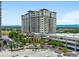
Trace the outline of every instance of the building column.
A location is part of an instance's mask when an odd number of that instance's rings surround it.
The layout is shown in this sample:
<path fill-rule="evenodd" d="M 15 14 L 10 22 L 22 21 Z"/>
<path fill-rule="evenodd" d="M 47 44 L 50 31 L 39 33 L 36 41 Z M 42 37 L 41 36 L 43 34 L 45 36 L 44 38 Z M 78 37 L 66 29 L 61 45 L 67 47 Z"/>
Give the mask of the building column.
<path fill-rule="evenodd" d="M 75 47 L 74 51 L 76 52 L 77 48 L 77 40 L 75 38 Z"/>

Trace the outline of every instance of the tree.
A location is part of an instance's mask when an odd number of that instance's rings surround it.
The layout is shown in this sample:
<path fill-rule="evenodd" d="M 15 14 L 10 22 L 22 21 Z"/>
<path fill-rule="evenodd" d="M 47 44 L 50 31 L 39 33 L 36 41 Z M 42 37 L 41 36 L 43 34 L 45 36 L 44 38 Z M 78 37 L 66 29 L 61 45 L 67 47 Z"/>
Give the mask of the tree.
<path fill-rule="evenodd" d="M 13 31 L 11 32 L 10 32 L 8 36 L 13 39 L 17 37 L 18 35 L 18 33 Z"/>
<path fill-rule="evenodd" d="M 46 40 L 46 38 L 41 38 L 38 42 L 41 46 L 41 47 L 45 44 Z"/>
<path fill-rule="evenodd" d="M 8 45 L 12 52 L 13 48 L 13 42 L 10 42 L 9 45 Z"/>
<path fill-rule="evenodd" d="M 24 44 L 22 42 L 18 43 L 20 44 L 20 47 L 24 48 Z"/>
<path fill-rule="evenodd" d="M 61 42 L 57 40 L 52 40 L 47 43 L 50 45 L 60 46 L 61 47 L 65 45 Z"/>

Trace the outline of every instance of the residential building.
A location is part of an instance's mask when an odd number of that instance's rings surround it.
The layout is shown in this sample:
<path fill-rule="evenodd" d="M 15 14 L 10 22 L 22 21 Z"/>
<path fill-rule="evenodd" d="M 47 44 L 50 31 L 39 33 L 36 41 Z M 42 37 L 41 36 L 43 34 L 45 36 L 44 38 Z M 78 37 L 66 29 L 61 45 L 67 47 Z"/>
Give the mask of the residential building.
<path fill-rule="evenodd" d="M 25 32 L 29 32 L 42 33 L 55 33 L 56 31 L 56 12 L 53 12 L 46 9 L 41 9 L 37 11 L 35 11 L 29 10 L 28 13 L 25 14 L 21 16 L 22 22 L 22 31 Z"/>

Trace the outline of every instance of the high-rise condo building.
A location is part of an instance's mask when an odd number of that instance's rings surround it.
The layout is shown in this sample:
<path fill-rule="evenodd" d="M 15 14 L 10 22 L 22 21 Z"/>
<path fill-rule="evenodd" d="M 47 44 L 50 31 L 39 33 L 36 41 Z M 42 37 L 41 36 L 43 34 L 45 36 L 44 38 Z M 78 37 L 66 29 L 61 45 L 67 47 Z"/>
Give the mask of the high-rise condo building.
<path fill-rule="evenodd" d="M 53 12 L 46 9 L 41 9 L 37 11 L 35 11 L 29 10 L 28 13 L 25 14 L 21 16 L 22 22 L 22 31 L 25 32 L 29 32 L 42 33 L 52 33 L 56 32 L 56 12 Z"/>

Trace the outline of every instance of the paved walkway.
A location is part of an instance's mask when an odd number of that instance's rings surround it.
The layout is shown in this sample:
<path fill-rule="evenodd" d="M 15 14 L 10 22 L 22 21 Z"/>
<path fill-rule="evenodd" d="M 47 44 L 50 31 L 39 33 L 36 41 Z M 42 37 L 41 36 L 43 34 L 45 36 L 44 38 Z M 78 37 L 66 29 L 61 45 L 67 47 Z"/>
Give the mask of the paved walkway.
<path fill-rule="evenodd" d="M 5 51 L 1 51 L 0 53 L 0 57 L 57 57 L 58 54 L 56 53 L 52 50 L 52 51 L 49 49 L 40 49 L 36 50 L 30 49 L 23 49 L 25 50 L 14 51 L 12 52 L 7 50 Z"/>

